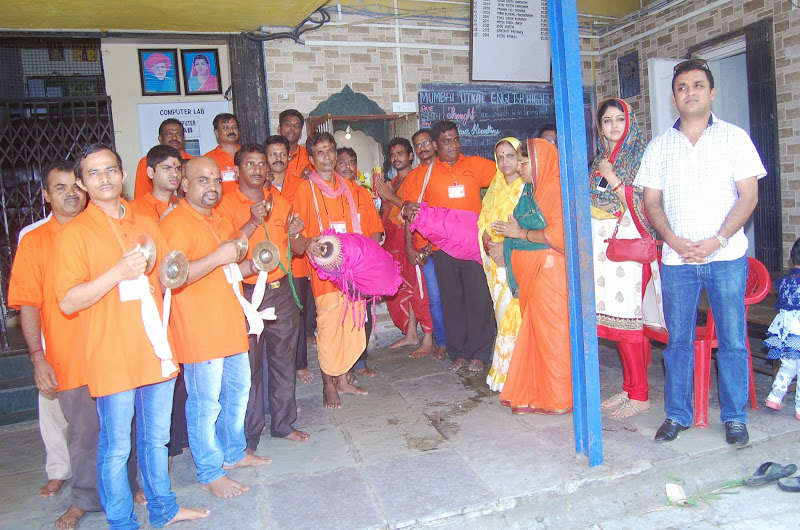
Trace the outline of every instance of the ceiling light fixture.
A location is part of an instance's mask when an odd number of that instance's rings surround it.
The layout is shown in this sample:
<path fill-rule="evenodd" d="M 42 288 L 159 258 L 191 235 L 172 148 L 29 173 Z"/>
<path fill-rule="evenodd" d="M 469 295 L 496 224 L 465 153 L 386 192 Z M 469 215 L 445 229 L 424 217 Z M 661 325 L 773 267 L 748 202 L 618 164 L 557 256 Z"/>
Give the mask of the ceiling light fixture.
<path fill-rule="evenodd" d="M 352 130 L 350 126 L 349 125 L 346 127 L 345 134 L 345 138 L 346 140 L 350 140 L 352 137 Z"/>

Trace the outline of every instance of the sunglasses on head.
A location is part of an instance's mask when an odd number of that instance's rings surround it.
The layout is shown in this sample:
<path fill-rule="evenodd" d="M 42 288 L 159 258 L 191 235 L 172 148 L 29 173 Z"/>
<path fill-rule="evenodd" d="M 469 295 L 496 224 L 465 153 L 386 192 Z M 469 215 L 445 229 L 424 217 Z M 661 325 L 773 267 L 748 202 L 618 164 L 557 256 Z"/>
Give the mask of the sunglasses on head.
<path fill-rule="evenodd" d="M 705 70 L 709 70 L 708 65 L 706 60 L 697 58 L 695 59 L 690 59 L 679 63 L 674 66 L 673 70 L 673 74 L 677 74 L 683 70 L 693 66 L 699 67 Z"/>

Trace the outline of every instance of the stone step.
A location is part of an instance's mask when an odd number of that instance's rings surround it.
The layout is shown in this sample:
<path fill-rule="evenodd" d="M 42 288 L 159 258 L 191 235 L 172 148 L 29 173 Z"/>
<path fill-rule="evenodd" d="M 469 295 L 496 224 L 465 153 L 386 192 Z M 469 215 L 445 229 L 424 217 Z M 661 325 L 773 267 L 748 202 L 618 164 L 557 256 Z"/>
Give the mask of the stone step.
<path fill-rule="evenodd" d="M 0 357 L 0 381 L 19 378 L 22 377 L 33 376 L 33 367 L 26 351 L 24 354 L 5 357 Z"/>
<path fill-rule="evenodd" d="M 36 410 L 38 406 L 38 390 L 33 381 L 27 378 L 21 378 L 18 380 L 11 380 L 22 386 L 15 386 L 8 388 L 0 389 L 0 416 L 2 416 L 18 412 L 32 409 Z"/>

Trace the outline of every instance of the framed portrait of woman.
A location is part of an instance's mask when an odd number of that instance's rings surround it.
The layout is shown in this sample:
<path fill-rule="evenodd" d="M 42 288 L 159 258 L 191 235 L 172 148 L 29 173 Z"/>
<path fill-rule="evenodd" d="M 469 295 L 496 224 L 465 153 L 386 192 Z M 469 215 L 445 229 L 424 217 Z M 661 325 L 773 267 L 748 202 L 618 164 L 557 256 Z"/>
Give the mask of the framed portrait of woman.
<path fill-rule="evenodd" d="M 142 96 L 176 95 L 180 95 L 180 87 L 178 83 L 177 50 L 173 49 L 139 49 L 140 77 Z"/>
<path fill-rule="evenodd" d="M 218 49 L 194 49 L 192 50 L 181 50 L 181 55 L 183 68 L 184 90 L 185 95 L 222 94 Z"/>

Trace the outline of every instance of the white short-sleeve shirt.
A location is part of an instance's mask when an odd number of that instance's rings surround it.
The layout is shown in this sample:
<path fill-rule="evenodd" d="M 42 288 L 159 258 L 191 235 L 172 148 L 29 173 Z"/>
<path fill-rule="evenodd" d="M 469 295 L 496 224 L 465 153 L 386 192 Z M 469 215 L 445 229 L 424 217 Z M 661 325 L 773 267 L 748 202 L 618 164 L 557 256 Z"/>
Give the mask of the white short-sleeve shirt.
<path fill-rule="evenodd" d="M 715 237 L 738 197 L 736 182 L 751 177 L 764 178 L 766 171 L 752 141 L 744 130 L 721 120 L 712 114 L 707 128 L 694 146 L 679 129 L 680 120 L 676 121 L 673 127 L 651 141 L 647 147 L 635 180 L 637 186 L 661 190 L 664 211 L 673 231 L 680 237 L 694 241 Z M 729 244 L 710 255 L 707 261 L 728 261 L 740 258 L 746 254 L 748 243 L 744 230 L 740 229 L 729 240 Z M 682 265 L 681 257 L 666 243 L 661 263 L 668 265 Z"/>

